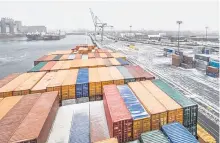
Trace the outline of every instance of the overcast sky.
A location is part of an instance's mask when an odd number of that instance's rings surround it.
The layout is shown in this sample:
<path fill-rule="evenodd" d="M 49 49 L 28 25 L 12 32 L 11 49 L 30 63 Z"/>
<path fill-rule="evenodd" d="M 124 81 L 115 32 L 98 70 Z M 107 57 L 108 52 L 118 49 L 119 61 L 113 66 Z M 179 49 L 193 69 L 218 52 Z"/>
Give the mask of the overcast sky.
<path fill-rule="evenodd" d="M 114 26 L 114 29 L 120 29 L 125 30 L 129 29 L 129 26 L 132 25 L 132 29 L 159 30 L 176 30 L 177 28 L 176 20 L 181 20 L 184 22 L 181 26 L 181 30 L 204 30 L 207 25 L 210 29 L 210 30 L 214 31 L 219 29 L 219 5 L 218 0 L 208 0 L 204 1 L 192 0 L 169 0 L 159 0 L 153 1 L 147 0 L 145 1 L 131 1 L 127 2 L 123 1 L 118 2 L 114 1 L 103 1 L 105 2 L 98 1 L 76 2 L 78 1 L 68 2 L 69 1 L 63 2 L 54 2 L 50 1 L 46 2 L 0 2 L 0 17 L 9 17 L 15 20 L 21 20 L 23 25 L 45 25 L 49 29 L 93 29 L 93 24 L 89 9 L 91 7 L 93 11 L 102 21 Z"/>

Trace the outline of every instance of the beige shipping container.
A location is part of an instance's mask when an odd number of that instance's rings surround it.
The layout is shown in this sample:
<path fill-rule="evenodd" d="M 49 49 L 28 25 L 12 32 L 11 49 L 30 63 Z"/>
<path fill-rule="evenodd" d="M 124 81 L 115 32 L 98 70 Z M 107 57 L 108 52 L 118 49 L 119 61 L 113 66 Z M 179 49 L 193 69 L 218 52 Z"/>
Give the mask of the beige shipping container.
<path fill-rule="evenodd" d="M 12 91 L 17 88 L 17 87 L 23 83 L 27 80 L 29 80 L 27 79 L 33 75 L 33 73 L 26 73 L 19 75 L 19 76 L 11 81 L 7 84 L 0 88 L 0 98 L 3 97 L 8 97 L 13 95 Z"/>
<path fill-rule="evenodd" d="M 114 58 L 108 58 L 110 62 L 111 62 L 113 66 L 120 66 L 121 64 Z"/>
<path fill-rule="evenodd" d="M 47 92 L 54 91 L 58 91 L 59 98 L 62 100 L 62 95 L 61 97 L 62 93 L 61 94 L 62 90 L 62 84 L 65 79 L 67 76 L 69 72 L 69 70 L 59 70 L 55 75 L 48 85 L 47 86 Z"/>
<path fill-rule="evenodd" d="M 59 60 L 61 61 L 66 60 L 68 60 L 69 54 L 67 54 L 63 55 Z"/>
<path fill-rule="evenodd" d="M 96 58 L 97 67 L 106 67 L 105 62 L 104 63 L 103 59 L 99 58 Z"/>
<path fill-rule="evenodd" d="M 77 78 L 78 73 L 78 69 L 70 69 L 68 73 L 62 84 L 62 98 L 63 100 L 68 99 L 75 99 L 75 86 Z"/>
<path fill-rule="evenodd" d="M 66 61 L 57 61 L 55 65 L 49 70 L 54 71 L 60 70 L 60 69 L 63 65 L 65 62 Z"/>
<path fill-rule="evenodd" d="M 101 89 L 101 82 L 99 73 L 97 68 L 89 68 L 89 94 L 90 98 L 95 98 L 96 95 L 100 95 L 102 94 Z"/>
<path fill-rule="evenodd" d="M 108 67 L 100 67 L 99 69 L 98 67 L 98 72 L 99 74 L 102 87 L 101 87 L 102 89 L 104 85 L 114 84 L 113 83 L 113 78 L 112 78 Z"/>
<path fill-rule="evenodd" d="M 154 84 L 149 80 L 145 80 L 147 81 L 141 81 L 141 82 L 145 87 L 159 102 L 167 109 L 167 113 L 168 123 L 171 123 L 176 121 L 182 124 L 183 122 L 183 111 L 182 107 L 178 104 L 171 98 L 165 93 L 161 90 Z"/>
<path fill-rule="evenodd" d="M 23 96 L 10 96 L 12 97 L 7 97 L 3 99 L 0 103 L 0 120 L 7 114 L 9 110 L 13 108 L 16 103 L 19 102 L 22 97 Z"/>
<path fill-rule="evenodd" d="M 41 80 L 46 73 L 47 72 L 35 72 L 37 73 L 33 73 L 33 75 L 27 80 L 16 88 L 13 92 L 13 96 L 24 95 L 30 94 L 32 88 Z"/>
<path fill-rule="evenodd" d="M 107 55 L 104 53 L 99 53 L 100 57 L 103 58 L 107 58 Z"/>
<path fill-rule="evenodd" d="M 115 138 L 111 138 L 109 139 L 108 139 L 96 142 L 94 143 L 118 143 L 118 140 Z"/>
<path fill-rule="evenodd" d="M 151 129 L 154 130 L 160 129 L 163 125 L 167 124 L 167 111 L 165 107 L 147 90 L 140 82 L 131 82 L 127 84 L 132 90 L 135 94 L 146 110 L 147 111 L 151 114 Z"/>
<path fill-rule="evenodd" d="M 49 84 L 56 74 L 58 72 L 50 72 L 46 74 L 35 86 L 31 89 L 31 93 L 42 93 L 46 92 L 46 89 Z"/>
<path fill-rule="evenodd" d="M 91 59 L 88 59 L 89 63 L 89 67 L 88 65 L 89 68 L 97 67 L 97 62 L 95 58 Z"/>
<path fill-rule="evenodd" d="M 81 60 L 82 64 L 80 68 L 89 68 L 89 63 L 90 65 L 89 59 L 83 59 Z"/>
<path fill-rule="evenodd" d="M 112 78 L 113 78 L 114 82 L 114 84 L 119 85 L 125 84 L 124 83 L 124 77 L 123 76 L 117 68 L 112 66 L 113 67 L 108 67 Z"/>
<path fill-rule="evenodd" d="M 64 54 L 70 54 L 74 51 L 70 50 L 57 50 L 59 51 L 51 52 L 47 55 L 51 55 Z"/>
<path fill-rule="evenodd" d="M 73 69 L 79 69 L 77 68 L 81 67 L 82 63 L 82 60 L 80 59 L 76 59 L 72 61 L 71 60 L 71 64 L 70 68 Z"/>
<path fill-rule="evenodd" d="M 71 62 L 73 61 L 65 61 L 61 67 L 60 69 L 62 70 L 66 70 L 70 69 L 71 65 Z"/>

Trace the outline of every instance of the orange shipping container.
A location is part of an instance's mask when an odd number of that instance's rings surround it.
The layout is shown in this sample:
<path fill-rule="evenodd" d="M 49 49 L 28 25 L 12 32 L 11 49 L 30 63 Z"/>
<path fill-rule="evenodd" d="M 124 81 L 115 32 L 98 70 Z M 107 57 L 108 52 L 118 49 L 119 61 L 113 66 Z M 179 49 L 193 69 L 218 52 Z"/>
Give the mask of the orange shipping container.
<path fill-rule="evenodd" d="M 103 59 L 99 58 L 96 58 L 97 67 L 105 67 L 106 66 Z"/>
<path fill-rule="evenodd" d="M 0 97 L 8 97 L 13 95 L 12 92 L 13 90 L 17 88 L 17 87 L 23 83 L 30 77 L 35 73 L 25 73 L 23 74 L 22 74 L 16 78 L 11 81 L 7 84 L 0 88 Z"/>
<path fill-rule="evenodd" d="M 49 62 L 40 69 L 40 71 L 50 71 L 52 67 L 56 64 L 56 61 L 51 61 Z"/>
<path fill-rule="evenodd" d="M 107 58 L 107 55 L 104 53 L 99 53 L 100 57 L 103 58 Z"/>
<path fill-rule="evenodd" d="M 33 75 L 27 80 L 16 88 L 13 92 L 13 96 L 24 95 L 30 94 L 30 91 L 37 83 L 38 82 L 41 80 L 46 73 L 47 72 L 35 72 L 37 73 L 33 73 Z"/>
<path fill-rule="evenodd" d="M 100 67 L 99 69 L 98 67 L 98 72 L 99 74 L 102 87 L 103 90 L 103 86 L 106 85 L 113 84 L 113 78 L 112 78 L 108 67 Z"/>
<path fill-rule="evenodd" d="M 132 90 L 138 98 L 139 100 L 147 111 L 151 114 L 151 129 L 154 130 L 160 129 L 163 125 L 167 124 L 167 112 L 165 107 L 152 95 L 151 94 L 140 82 L 132 82 L 128 83 L 128 85 Z"/>
<path fill-rule="evenodd" d="M 80 68 L 89 68 L 89 63 L 90 65 L 89 59 L 83 59 L 85 60 L 81 60 L 82 64 Z"/>
<path fill-rule="evenodd" d="M 110 62 L 111 62 L 113 66 L 120 66 L 121 64 L 114 58 L 108 58 Z"/>
<path fill-rule="evenodd" d="M 105 64 L 105 66 L 110 67 L 108 66 L 112 66 L 112 63 L 107 59 L 103 59 L 103 60 Z"/>
<path fill-rule="evenodd" d="M 57 61 L 55 65 L 49 70 L 52 71 L 56 71 L 60 69 L 63 65 L 65 61 Z"/>
<path fill-rule="evenodd" d="M 82 63 L 82 60 L 80 59 L 76 59 L 72 61 L 71 60 L 71 64 L 70 68 L 73 69 L 79 69 L 77 68 L 81 67 Z"/>
<path fill-rule="evenodd" d="M 97 68 L 89 68 L 89 92 L 90 100 L 95 100 L 95 96 L 100 96 L 102 94 L 101 89 L 102 89 L 101 87 L 101 83 L 99 73 Z"/>
<path fill-rule="evenodd" d="M 112 79 L 113 77 L 114 83 L 114 84 L 119 85 L 125 84 L 124 83 L 124 79 L 123 75 L 121 75 L 120 71 L 117 71 L 119 70 L 115 67 L 109 67 L 109 69 Z"/>
<path fill-rule="evenodd" d="M 70 69 L 71 65 L 71 62 L 73 61 L 65 61 L 61 67 L 60 69 L 63 70 L 61 69 L 65 70 Z"/>
<path fill-rule="evenodd" d="M 95 58 L 95 57 L 94 53 L 88 53 L 88 57 L 89 59 L 94 58 Z"/>
<path fill-rule="evenodd" d="M 14 79 L 20 75 L 22 74 L 18 73 L 14 73 L 12 74 L 11 74 L 7 76 L 2 79 L 0 79 L 0 89 L 2 87 Z"/>
<path fill-rule="evenodd" d="M 94 59 L 88 59 L 89 61 L 89 68 L 97 67 L 97 60 L 93 58 Z"/>
<path fill-rule="evenodd" d="M 5 116 L 10 109 L 12 109 L 15 104 L 19 101 L 21 101 L 19 100 L 23 97 L 21 96 L 10 96 L 12 97 L 7 97 L 3 99 L 0 103 L 0 120 Z"/>
<path fill-rule="evenodd" d="M 78 69 L 72 69 L 71 71 L 70 69 L 67 75 L 62 84 L 62 98 L 63 100 L 68 99 L 75 99 L 75 86 L 77 78 L 78 73 Z"/>
<path fill-rule="evenodd" d="M 50 72 L 46 74 L 35 86 L 31 89 L 31 93 L 41 93 L 46 92 L 46 89 L 51 80 L 53 79 L 56 74 L 56 72 Z"/>
<path fill-rule="evenodd" d="M 145 81 L 141 81 L 141 82 L 150 93 L 164 106 L 167 110 L 168 123 L 171 123 L 176 121 L 182 124 L 183 122 L 183 111 L 182 107 L 178 104 L 165 93 L 161 90 L 154 84 L 150 81 L 149 80 Z"/>
<path fill-rule="evenodd" d="M 66 60 L 68 60 L 69 54 L 67 54 L 63 55 L 59 60 L 61 61 Z"/>

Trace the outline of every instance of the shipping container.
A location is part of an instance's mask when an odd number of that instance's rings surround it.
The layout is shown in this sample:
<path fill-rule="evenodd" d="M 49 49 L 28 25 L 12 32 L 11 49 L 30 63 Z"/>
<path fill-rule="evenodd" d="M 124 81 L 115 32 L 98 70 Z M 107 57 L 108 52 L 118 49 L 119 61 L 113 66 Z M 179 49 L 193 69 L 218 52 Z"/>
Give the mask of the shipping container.
<path fill-rule="evenodd" d="M 49 55 L 45 55 L 43 56 L 38 59 L 34 61 L 34 66 L 35 66 L 40 62 L 44 61 L 44 59 Z"/>
<path fill-rule="evenodd" d="M 71 63 L 75 60 L 71 61 L 65 61 L 61 67 L 60 69 L 63 70 L 67 70 L 71 68 Z"/>
<path fill-rule="evenodd" d="M 96 61 L 97 67 L 106 67 L 104 60 L 100 58 L 96 58 Z"/>
<path fill-rule="evenodd" d="M 132 140 L 132 119 L 131 115 L 126 106 L 118 90 L 116 85 L 107 85 L 103 87 L 103 100 L 105 112 L 106 117 L 109 131 L 110 137 L 115 137 L 118 139 L 119 143 L 127 142 Z"/>
<path fill-rule="evenodd" d="M 142 68 L 138 65 L 133 67 L 136 69 L 136 73 L 137 72 L 142 76 L 143 76 L 148 80 L 156 79 L 155 78 L 151 73 L 147 72 Z"/>
<path fill-rule="evenodd" d="M 56 116 L 57 111 L 59 107 L 59 101 L 58 92 L 48 92 L 42 94 L 33 106 L 29 113 L 27 115 L 15 131 L 9 142 L 25 142 L 40 143 L 44 143 L 46 142 L 55 118 Z"/>
<path fill-rule="evenodd" d="M 116 58 L 118 61 L 122 66 L 126 65 L 130 65 L 128 64 L 130 63 L 122 58 Z"/>
<path fill-rule="evenodd" d="M 95 54 L 93 53 L 88 53 L 88 59 L 95 58 Z"/>
<path fill-rule="evenodd" d="M 74 107 L 75 106 L 69 105 L 65 106 L 63 106 L 58 109 L 56 117 L 53 125 L 49 136 L 47 142 L 48 143 L 69 143 L 70 128 L 71 126 Z"/>
<path fill-rule="evenodd" d="M 171 143 L 199 143 L 193 135 L 183 126 L 180 123 L 176 122 L 175 123 L 171 123 L 163 126 L 162 127 L 161 129 L 163 133 L 167 136 Z"/>
<path fill-rule="evenodd" d="M 218 75 L 219 71 L 219 68 L 214 67 L 210 66 L 207 66 L 207 70 L 206 68 L 207 72 L 213 73 L 217 73 Z"/>
<path fill-rule="evenodd" d="M 38 73 L 33 73 L 32 76 L 29 77 L 25 82 L 21 84 L 16 88 L 15 89 L 14 91 L 13 89 L 13 96 L 24 95 L 30 94 L 31 90 L 43 77 L 46 73 L 47 72 L 36 72 Z"/>
<path fill-rule="evenodd" d="M 81 67 L 82 65 L 82 60 L 80 59 L 76 59 L 72 61 L 71 62 L 70 68 L 73 69 L 77 69 Z"/>
<path fill-rule="evenodd" d="M 142 74 L 139 72 L 137 71 L 139 70 L 136 70 L 135 66 L 131 65 L 126 65 L 128 66 L 125 66 L 128 70 L 131 75 L 132 73 L 132 75 L 135 79 L 137 81 L 141 81 L 146 80 L 146 77 Z"/>
<path fill-rule="evenodd" d="M 69 54 L 64 54 L 59 60 L 61 61 L 68 60 Z"/>
<path fill-rule="evenodd" d="M 104 140 L 110 138 L 107 123 L 104 109 L 103 102 L 104 101 L 93 101 L 95 102 L 90 102 L 90 133 L 91 142 L 93 143 L 95 142 Z"/>
<path fill-rule="evenodd" d="M 22 122 L 25 118 L 32 108 L 33 106 L 39 98 L 41 94 L 29 94 L 31 95 L 23 96 L 22 99 L 15 105 L 14 106 L 1 120 L 0 125 L 0 142 L 3 143 L 8 143 L 10 139 L 11 138 L 18 127 Z M 35 129 L 33 128 L 26 128 L 30 133 L 31 129 Z"/>
<path fill-rule="evenodd" d="M 177 67 L 180 66 L 181 62 L 180 56 L 175 54 L 172 54 L 172 65 L 177 66 Z"/>
<path fill-rule="evenodd" d="M 48 61 L 46 62 L 51 61 L 58 55 L 55 54 L 53 55 L 47 55 L 46 59 L 45 57 L 43 61 Z"/>
<path fill-rule="evenodd" d="M 88 63 L 89 61 L 88 66 L 90 68 L 97 67 L 98 65 L 97 66 L 97 61 L 94 57 L 93 59 L 88 59 Z"/>
<path fill-rule="evenodd" d="M 149 92 L 148 91 L 140 82 L 131 82 L 127 84 L 135 94 L 144 107 L 147 112 L 151 115 L 151 129 L 154 130 L 160 129 L 163 125 L 167 124 L 167 111 L 165 107 Z"/>
<path fill-rule="evenodd" d="M 67 75 L 68 75 L 69 71 L 67 70 L 58 70 L 60 71 L 56 72 L 55 76 L 53 78 L 47 86 L 47 92 L 52 91 L 58 91 L 59 99 L 62 100 L 62 84 Z"/>
<path fill-rule="evenodd" d="M 49 70 L 52 71 L 56 71 L 60 70 L 60 69 L 63 65 L 65 61 L 57 61 L 55 65 Z"/>
<path fill-rule="evenodd" d="M 159 130 L 153 130 L 155 131 L 146 132 L 141 134 L 140 141 L 142 143 L 170 143 L 166 136 Z"/>
<path fill-rule="evenodd" d="M 63 54 L 70 54 L 74 51 L 70 50 L 56 50 L 58 51 L 48 53 L 48 55 L 52 55 Z"/>
<path fill-rule="evenodd" d="M 45 66 L 48 62 L 41 62 L 39 63 L 30 70 L 29 72 L 39 72 L 41 68 Z"/>
<path fill-rule="evenodd" d="M 63 55 L 62 54 L 58 54 L 54 59 L 53 57 L 53 61 L 59 61 L 60 59 Z"/>
<path fill-rule="evenodd" d="M 135 78 L 129 73 L 128 69 L 123 66 L 117 66 L 117 68 L 123 76 L 124 78 L 124 83 L 127 84 L 129 82 L 135 82 Z"/>
<path fill-rule="evenodd" d="M 118 140 L 115 138 L 111 138 L 109 139 L 108 139 L 96 142 L 97 143 L 118 143 Z"/>
<path fill-rule="evenodd" d="M 75 59 L 82 59 L 82 54 L 75 54 Z"/>
<path fill-rule="evenodd" d="M 106 67 L 113 66 L 111 62 L 106 58 L 107 59 L 103 59 L 104 62 Z"/>
<path fill-rule="evenodd" d="M 50 72 L 46 74 L 35 86 L 31 89 L 31 93 L 42 93 L 46 92 L 46 89 L 51 80 L 55 77 L 56 73 L 57 72 Z"/>
<path fill-rule="evenodd" d="M 68 58 L 68 60 L 72 60 L 75 59 L 75 54 L 70 54 Z"/>
<path fill-rule="evenodd" d="M 50 71 L 52 67 L 56 64 L 56 61 L 49 61 L 48 63 L 43 66 L 40 70 L 41 71 Z"/>
<path fill-rule="evenodd" d="M 94 53 L 96 59 L 97 58 L 101 58 L 99 54 L 100 53 Z"/>
<path fill-rule="evenodd" d="M 82 68 L 80 69 L 79 69 L 76 82 L 76 98 L 87 97 L 89 97 L 89 89 L 88 84 L 89 80 L 88 73 L 88 68 Z"/>
<path fill-rule="evenodd" d="M 110 73 L 109 68 L 105 67 L 100 67 L 102 68 L 98 68 L 98 71 L 101 83 L 102 88 L 102 90 L 104 85 L 108 85 L 113 84 L 113 79 Z M 102 92 L 103 94 L 103 91 Z"/>
<path fill-rule="evenodd" d="M 182 124 L 183 122 L 183 111 L 182 107 L 171 98 L 165 93 L 161 90 L 155 85 L 150 81 L 148 80 L 144 81 L 141 81 L 141 82 L 145 87 L 151 94 L 152 95 L 166 108 L 167 112 L 167 123 L 171 123 L 176 121 Z"/>
<path fill-rule="evenodd" d="M 88 54 L 83 54 L 82 56 L 82 60 L 87 60 L 88 58 Z"/>
<path fill-rule="evenodd" d="M 124 58 L 122 59 L 126 60 L 126 56 L 120 53 L 111 53 L 111 55 L 115 58 Z"/>
<path fill-rule="evenodd" d="M 107 55 L 104 53 L 99 53 L 100 57 L 103 58 L 107 58 Z"/>
<path fill-rule="evenodd" d="M 196 128 L 198 116 L 198 105 L 195 103 L 190 99 L 186 97 L 178 91 L 170 86 L 166 83 L 161 80 L 157 79 L 159 80 L 153 80 L 153 83 L 157 86 L 169 96 L 174 100 L 180 105 L 182 106 L 183 110 L 183 123 L 184 127 L 187 127 L 194 126 L 193 130 L 191 130 L 191 132 L 195 137 L 196 135 Z"/>
<path fill-rule="evenodd" d="M 86 59 L 88 60 L 81 60 L 81 64 L 80 68 L 89 68 L 90 66 L 90 60 Z"/>
<path fill-rule="evenodd" d="M 2 100 L 0 99 L 1 100 L 0 103 L 0 121 L 17 103 L 18 102 L 19 102 L 22 97 L 23 96 L 12 96 L 10 97 L 2 98 Z"/>
<path fill-rule="evenodd" d="M 210 56 L 209 55 L 199 54 L 195 54 L 195 59 L 203 60 L 204 61 L 209 62 Z"/>
<path fill-rule="evenodd" d="M 219 77 L 219 73 L 211 73 L 213 72 L 206 71 L 206 75 L 207 75 L 214 78 L 218 78 Z"/>
<path fill-rule="evenodd" d="M 0 80 L 0 89 L 2 87 L 14 79 L 20 75 L 22 74 L 19 73 L 15 73 L 11 74 L 1 79 Z"/>
<path fill-rule="evenodd" d="M 78 71 L 78 69 L 72 69 L 74 70 L 69 70 L 69 71 L 64 80 L 62 84 L 62 98 L 63 100 L 68 99 L 75 99 L 75 90 L 77 77 Z"/>
<path fill-rule="evenodd" d="M 110 67 L 108 68 L 110 72 L 111 76 L 113 79 L 114 84 L 119 85 L 123 85 L 124 83 L 124 77 L 123 76 L 117 68 L 112 66 L 113 67 Z"/>
<path fill-rule="evenodd" d="M 109 58 L 109 60 L 113 66 L 120 66 L 121 64 L 114 58 Z"/>
<path fill-rule="evenodd" d="M 125 104 L 129 111 L 132 117 L 133 121 L 133 129 L 132 134 L 133 140 L 137 139 L 140 137 L 141 133 L 146 132 L 151 130 L 151 119 L 149 114 L 144 108 L 137 98 L 131 90 L 127 85 L 121 85 L 117 86 L 118 89 L 120 94 L 123 99 Z"/>
<path fill-rule="evenodd" d="M 71 126 L 69 139 L 69 143 L 90 143 L 90 128 L 89 111 L 89 103 L 83 103 L 79 104 L 71 105 L 74 106 L 73 111 L 72 122 Z"/>
<path fill-rule="evenodd" d="M 28 78 L 32 76 L 34 73 L 26 73 L 22 74 L 17 77 L 11 81 L 7 84 L 0 88 L 0 98 L 3 97 L 8 97 L 13 95 L 13 93 L 12 93 L 15 88 L 16 90 L 16 88 L 27 80 L 28 80 Z"/>
<path fill-rule="evenodd" d="M 209 62 L 209 65 L 213 67 L 219 68 L 220 66 L 219 67 L 219 62 L 213 60 Z"/>
<path fill-rule="evenodd" d="M 216 143 L 216 141 L 214 137 L 210 135 L 207 131 L 198 124 L 197 125 L 197 129 L 198 141 L 201 143 Z"/>
<path fill-rule="evenodd" d="M 102 99 L 97 97 L 101 97 L 102 93 L 101 83 L 100 78 L 98 71 L 98 69 L 96 68 L 89 68 L 89 95 L 90 101 L 99 100 L 100 100 Z"/>
<path fill-rule="evenodd" d="M 113 58 L 113 57 L 110 52 L 106 52 L 105 54 L 107 55 L 107 58 Z"/>

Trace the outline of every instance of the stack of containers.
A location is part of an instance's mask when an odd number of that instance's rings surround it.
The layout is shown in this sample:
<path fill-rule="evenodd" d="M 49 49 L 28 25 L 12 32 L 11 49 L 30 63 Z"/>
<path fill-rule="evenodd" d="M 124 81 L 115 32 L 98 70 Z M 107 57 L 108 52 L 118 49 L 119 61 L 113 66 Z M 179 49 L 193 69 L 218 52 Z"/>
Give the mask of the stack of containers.
<path fill-rule="evenodd" d="M 71 105 L 74 106 L 73 111 L 72 122 L 70 131 L 69 140 L 70 143 L 90 143 L 90 130 L 89 109 L 89 103 L 83 103 L 79 104 Z"/>
<path fill-rule="evenodd" d="M 191 100 L 187 98 L 179 92 L 164 82 L 160 80 L 153 80 L 153 83 L 157 86 L 170 97 L 174 100 L 180 105 L 182 106 L 183 110 L 183 126 L 187 128 L 192 134 L 192 135 L 197 136 L 197 127 L 198 109 L 198 105 L 196 104 Z"/>
<path fill-rule="evenodd" d="M 71 62 L 71 66 L 70 67 L 71 69 L 75 69 L 79 68 L 82 64 L 82 60 L 80 59 L 76 59 L 72 61 Z"/>
<path fill-rule="evenodd" d="M 217 78 L 215 77 L 219 77 L 219 70 L 220 66 L 218 65 L 220 65 L 219 61 L 217 61 L 212 60 L 209 62 L 209 66 L 207 66 L 206 70 L 206 74 L 209 76 Z"/>
<path fill-rule="evenodd" d="M 60 58 L 60 61 L 68 60 L 69 54 L 66 54 L 64 55 Z"/>
<path fill-rule="evenodd" d="M 61 67 L 60 66 L 60 70 L 66 70 L 70 69 L 72 61 L 65 61 Z M 73 59 L 73 61 L 74 61 L 74 60 Z"/>
<path fill-rule="evenodd" d="M 75 57 L 75 59 L 82 59 L 82 54 L 76 54 Z"/>
<path fill-rule="evenodd" d="M 93 53 L 88 53 L 88 59 L 95 58 L 95 54 Z"/>
<path fill-rule="evenodd" d="M 113 79 L 113 83 L 117 85 L 123 85 L 124 83 L 124 78 L 122 74 L 120 72 L 116 67 L 112 66 L 113 67 L 109 67 L 109 69 L 111 76 Z"/>
<path fill-rule="evenodd" d="M 37 65 L 32 68 L 29 72 L 39 72 L 41 68 L 45 66 L 47 63 L 48 62 L 39 62 Z"/>
<path fill-rule="evenodd" d="M 84 60 L 88 59 L 88 55 L 87 54 L 83 54 L 82 56 L 82 60 Z"/>
<path fill-rule="evenodd" d="M 50 61 L 42 67 L 39 71 L 50 71 L 52 67 L 56 64 L 56 61 Z"/>
<path fill-rule="evenodd" d="M 34 65 L 35 67 L 38 63 L 43 61 L 47 56 L 48 55 L 45 55 L 41 57 L 35 61 L 34 60 Z"/>
<path fill-rule="evenodd" d="M 138 71 L 138 75 L 139 73 L 142 77 L 143 75 L 147 80 L 151 80 L 156 78 L 151 74 L 148 72 L 147 72 L 142 68 L 138 65 L 136 66 L 134 66 L 134 67 L 136 71 L 137 73 Z"/>
<path fill-rule="evenodd" d="M 103 101 L 96 101 L 94 102 L 90 102 L 90 135 L 91 141 L 92 143 L 103 140 L 110 138 L 109 136 L 108 127 L 107 125 L 105 113 L 103 105 Z"/>
<path fill-rule="evenodd" d="M 107 55 L 107 58 L 113 58 L 113 56 L 108 52 L 104 53 Z"/>
<path fill-rule="evenodd" d="M 97 67 L 106 67 L 106 66 L 103 59 L 99 58 L 96 58 Z"/>
<path fill-rule="evenodd" d="M 63 100 L 70 99 L 75 99 L 75 94 L 76 82 L 78 73 L 78 69 L 72 69 L 71 71 L 70 69 L 66 76 L 63 82 L 62 83 L 62 98 Z"/>
<path fill-rule="evenodd" d="M 60 59 L 63 55 L 64 54 L 59 54 L 52 60 L 55 61 L 59 61 Z"/>
<path fill-rule="evenodd" d="M 133 129 L 132 133 L 133 140 L 138 139 L 141 134 L 141 133 L 146 132 L 151 130 L 151 120 L 150 116 L 146 111 L 137 98 L 131 90 L 127 85 L 121 85 L 117 86 L 118 89 L 120 94 L 124 101 L 128 109 L 129 110 L 133 120 Z"/>
<path fill-rule="evenodd" d="M 162 126 L 161 130 L 162 130 L 163 133 L 167 136 L 171 143 L 199 143 L 193 135 L 184 127 L 179 123 L 175 122 L 177 123 L 173 123 Z"/>
<path fill-rule="evenodd" d="M 167 111 L 163 105 L 152 95 L 151 95 L 145 87 L 139 82 L 132 82 L 128 83 L 128 85 L 135 94 L 144 107 L 147 112 L 150 113 L 151 119 L 151 129 L 154 130 L 160 129 L 163 125 L 167 124 Z"/>
<path fill-rule="evenodd" d="M 113 83 L 113 78 L 111 76 L 109 69 L 106 67 L 100 67 L 102 68 L 98 68 L 98 71 L 100 78 L 102 88 L 106 85 L 114 84 Z M 103 90 L 102 93 L 103 95 Z"/>
<path fill-rule="evenodd" d="M 128 110 L 116 86 L 117 85 L 107 85 L 103 87 L 103 92 L 104 92 L 103 96 L 103 100 L 105 112 L 106 117 L 109 131 L 110 137 L 117 137 L 118 141 L 121 143 L 129 141 L 133 140 L 132 139 L 132 118 L 129 111 Z"/>
<path fill-rule="evenodd" d="M 141 82 L 150 93 L 165 107 L 167 111 L 167 120 L 168 118 L 167 122 L 169 123 L 173 123 L 172 122 L 176 121 L 182 124 L 183 122 L 183 111 L 182 107 L 178 104 L 171 98 L 165 93 L 161 90 L 155 85 L 150 81 L 149 80 L 147 81 L 141 81 Z"/>
<path fill-rule="evenodd" d="M 110 67 L 108 66 L 112 66 L 112 63 L 107 59 L 103 59 L 103 60 L 105 64 L 105 66 Z"/>
<path fill-rule="evenodd" d="M 104 59 L 105 58 L 107 58 L 107 55 L 104 53 L 99 53 L 100 57 Z"/>
<path fill-rule="evenodd" d="M 113 66 L 120 66 L 121 64 L 114 58 L 109 58 L 109 60 Z"/>
<path fill-rule="evenodd" d="M 14 79 L 20 75 L 20 73 L 13 73 L 15 74 L 11 74 L 7 76 L 0 80 L 0 89 L 2 87 Z"/>
<path fill-rule="evenodd" d="M 155 131 L 146 132 L 141 134 L 140 141 L 142 143 L 170 143 L 166 136 L 159 130 L 153 130 Z"/>
<path fill-rule="evenodd" d="M 129 73 L 128 69 L 122 66 L 117 66 L 117 68 L 123 76 L 124 78 L 124 83 L 127 84 L 129 82 L 135 82 L 135 78 Z"/>
<path fill-rule="evenodd" d="M 94 57 L 93 59 L 89 59 L 89 68 L 97 67 L 97 61 Z"/>
<path fill-rule="evenodd" d="M 96 59 L 97 58 L 101 58 L 99 54 L 100 53 L 94 53 Z"/>
<path fill-rule="evenodd" d="M 122 66 L 126 65 L 130 65 L 128 64 L 130 63 L 122 58 L 116 58 Z"/>
<path fill-rule="evenodd" d="M 57 71 L 61 68 L 65 61 L 57 61 L 55 65 L 49 70 L 51 71 Z"/>
<path fill-rule="evenodd" d="M 76 86 L 76 99 L 79 98 L 82 98 L 82 101 L 83 102 L 85 102 L 89 100 L 88 98 L 89 96 L 89 91 L 88 91 L 89 89 L 88 84 L 89 80 L 88 73 L 88 69 L 86 68 L 81 68 L 83 69 L 79 69 L 77 77 Z M 81 100 L 76 101 L 79 102 L 81 102 Z M 83 98 L 81 97 L 85 97 L 87 98 Z"/>
<path fill-rule="evenodd" d="M 141 75 L 139 71 L 138 73 L 138 69 L 137 71 L 133 65 L 128 65 L 126 66 L 125 66 L 129 71 L 135 79 L 137 81 L 141 81 L 146 80 L 146 78 L 142 73 Z"/>
<path fill-rule="evenodd" d="M 90 101 L 100 100 L 102 99 L 101 96 L 102 98 L 101 94 L 102 96 L 101 87 L 101 83 L 99 75 L 98 70 L 97 68 L 89 68 L 89 95 Z"/>
<path fill-rule="evenodd" d="M 175 54 L 173 54 L 172 57 L 172 65 L 177 66 L 177 67 L 180 66 L 181 62 L 180 56 Z"/>
<path fill-rule="evenodd" d="M 75 59 L 75 54 L 71 54 L 68 56 L 68 60 L 72 60 Z"/>

